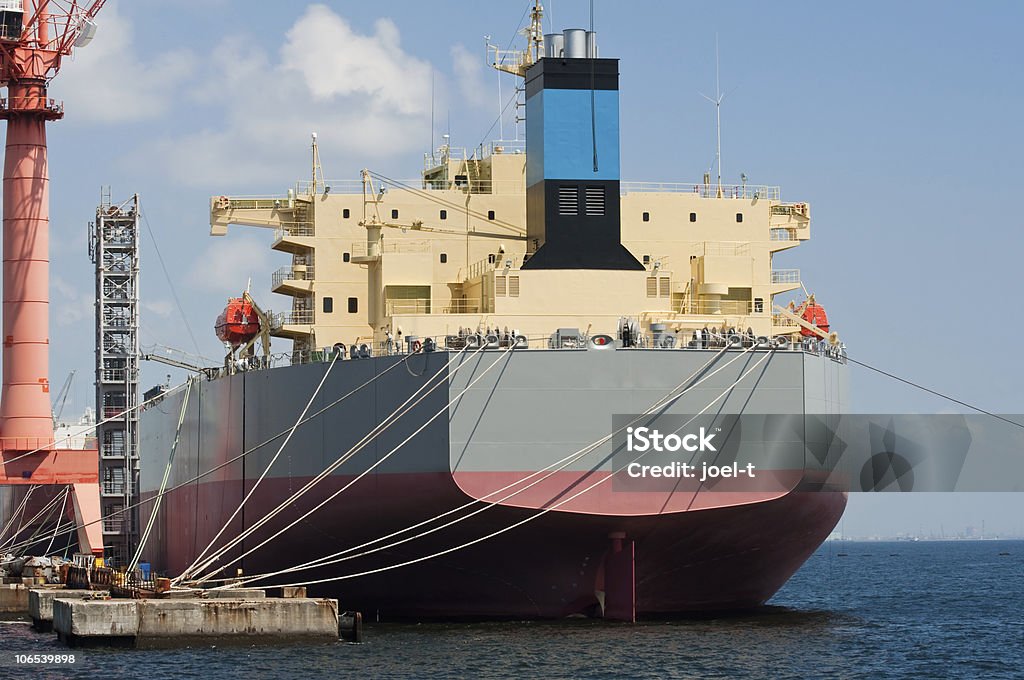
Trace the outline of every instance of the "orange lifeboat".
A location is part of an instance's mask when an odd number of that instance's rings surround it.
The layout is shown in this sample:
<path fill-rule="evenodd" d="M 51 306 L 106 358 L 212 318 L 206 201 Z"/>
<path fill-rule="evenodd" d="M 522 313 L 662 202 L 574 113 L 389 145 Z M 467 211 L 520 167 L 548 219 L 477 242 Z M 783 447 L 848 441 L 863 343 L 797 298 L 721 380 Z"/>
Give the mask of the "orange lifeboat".
<path fill-rule="evenodd" d="M 252 301 L 245 298 L 230 298 L 224 310 L 218 317 L 215 326 L 217 337 L 222 341 L 237 347 L 248 342 L 257 336 L 260 331 L 260 323 L 259 316 Z"/>
<path fill-rule="evenodd" d="M 823 332 L 828 333 L 830 328 L 826 312 L 822 306 L 814 302 L 812 297 L 806 304 L 801 316 L 804 321 L 819 328 Z M 808 328 L 801 328 L 800 333 L 806 337 L 819 337 Z"/>

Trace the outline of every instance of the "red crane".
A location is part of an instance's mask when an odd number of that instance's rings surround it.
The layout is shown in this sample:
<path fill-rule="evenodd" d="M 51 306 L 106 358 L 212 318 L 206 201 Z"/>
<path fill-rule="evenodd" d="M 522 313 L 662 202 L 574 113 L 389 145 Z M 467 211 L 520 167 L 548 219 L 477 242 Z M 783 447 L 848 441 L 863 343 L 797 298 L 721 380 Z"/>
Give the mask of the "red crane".
<path fill-rule="evenodd" d="M 0 100 L 0 118 L 7 121 L 3 190 L 3 382 L 0 391 L 0 449 L 3 459 L 0 484 L 74 484 L 76 513 L 81 520 L 99 516 L 98 461 L 95 445 L 87 450 L 58 450 L 54 442 L 48 376 L 48 310 L 49 300 L 48 219 L 49 195 L 47 161 L 46 122 L 63 118 L 63 103 L 48 97 L 48 82 L 58 73 L 63 58 L 89 42 L 97 30 L 93 20 L 105 1 L 81 2 L 77 0 L 0 0 L 0 86 L 8 87 L 8 97 Z M 91 526 L 90 536 L 99 536 L 99 525 Z M 89 541 L 94 550 L 102 542 Z"/>

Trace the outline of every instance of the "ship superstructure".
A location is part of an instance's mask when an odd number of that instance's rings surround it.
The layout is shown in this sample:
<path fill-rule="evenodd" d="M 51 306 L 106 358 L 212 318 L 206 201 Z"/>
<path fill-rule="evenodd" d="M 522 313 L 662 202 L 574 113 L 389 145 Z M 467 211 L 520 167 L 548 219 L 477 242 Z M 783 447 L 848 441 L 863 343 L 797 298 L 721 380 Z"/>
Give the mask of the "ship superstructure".
<path fill-rule="evenodd" d="M 629 183 L 619 179 L 618 60 L 598 57 L 595 34 L 577 30 L 540 37 L 538 4 L 526 50 L 494 63 L 525 78 L 526 145 L 501 141 L 469 154 L 446 145 L 427 156 L 420 180 L 397 181 L 367 170 L 349 183 L 319 178 L 315 137 L 313 179 L 280 196 L 211 198 L 211 233 L 223 237 L 231 224 L 275 228 L 273 248 L 291 254 L 293 264 L 273 274 L 272 290 L 291 299 L 290 311 L 257 314 L 275 337 L 294 341 L 288 356 L 252 352 L 256 318 L 242 311 L 252 298 L 232 299 L 217 328 L 221 338 L 236 337 L 224 367 L 168 396 L 141 415 L 142 497 L 163 499 L 145 557 L 186 585 L 242 574 L 256 583 L 301 583 L 383 616 L 558 616 L 586 614 L 631 620 L 640 615 L 756 606 L 767 600 L 832 530 L 845 506 L 845 494 L 827 485 L 832 463 L 809 419 L 841 412 L 846 404 L 846 366 L 841 346 L 813 298 L 797 308 L 775 305 L 775 297 L 801 287 L 799 271 L 774 269 L 773 256 L 810 238 L 808 204 L 782 201 L 778 187 L 752 185 Z M 653 423 L 708 412 L 715 418 L 756 413 L 784 417 L 796 446 L 762 446 L 776 475 L 771 487 L 718 484 L 641 489 L 617 486 L 615 422 L 626 413 Z"/>
<path fill-rule="evenodd" d="M 402 182 L 365 170 L 360 178 L 342 181 L 313 178 L 280 196 L 211 198 L 211 235 L 224 236 L 231 224 L 274 228 L 273 249 L 291 254 L 293 263 L 272 273 L 271 290 L 290 298 L 290 309 L 280 314 L 273 335 L 293 340 L 296 350 L 371 342 L 383 348 L 388 338 L 445 336 L 461 330 L 514 329 L 542 344 L 555 327 L 578 327 L 613 332 L 625 309 L 637 316 L 644 330 L 657 323 L 689 340 L 695 331 L 714 328 L 750 329 L 755 336 L 793 335 L 801 329 L 793 319 L 772 309 L 775 296 L 801 288 L 799 269 L 773 267 L 773 256 L 810 238 L 810 208 L 806 202 L 783 202 L 779 186 L 711 183 L 710 172 L 698 183 L 624 182 L 619 179 L 618 60 L 596 58 L 596 37 L 576 29 L 547 37 L 548 57 L 534 60 L 535 42 L 513 59 L 496 52 L 494 64 L 524 76 L 527 142 L 499 140 L 471 152 L 445 144 L 425 156 L 421 178 Z M 564 58 L 565 46 L 582 51 Z"/>

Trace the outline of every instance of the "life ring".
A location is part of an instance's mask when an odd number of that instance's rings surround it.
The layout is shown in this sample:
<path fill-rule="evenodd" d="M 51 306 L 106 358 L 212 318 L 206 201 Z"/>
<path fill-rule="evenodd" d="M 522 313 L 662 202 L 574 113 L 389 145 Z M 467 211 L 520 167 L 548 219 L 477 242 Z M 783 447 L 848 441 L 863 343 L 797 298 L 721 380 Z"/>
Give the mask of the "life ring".
<path fill-rule="evenodd" d="M 411 344 L 411 348 L 413 353 L 419 353 L 422 348 L 422 344 L 420 340 L 414 340 Z"/>

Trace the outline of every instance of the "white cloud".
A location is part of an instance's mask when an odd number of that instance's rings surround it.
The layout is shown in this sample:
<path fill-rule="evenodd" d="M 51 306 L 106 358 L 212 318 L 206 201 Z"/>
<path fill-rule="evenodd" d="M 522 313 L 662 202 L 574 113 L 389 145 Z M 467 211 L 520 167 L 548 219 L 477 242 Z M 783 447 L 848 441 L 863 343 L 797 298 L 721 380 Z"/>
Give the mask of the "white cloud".
<path fill-rule="evenodd" d="M 465 101 L 476 106 L 484 106 L 489 99 L 483 77 L 483 63 L 481 57 L 472 53 L 463 44 L 455 44 L 450 49 L 453 69 L 460 93 Z"/>
<path fill-rule="evenodd" d="M 132 24 L 118 12 L 116 4 L 108 4 L 97 19 L 98 27 L 96 39 L 86 47 L 75 50 L 71 59 L 65 62 L 52 90 L 54 96 L 65 99 L 67 111 L 77 120 L 116 123 L 158 117 L 169 109 L 177 86 L 194 71 L 197 61 L 191 52 L 184 50 L 166 52 L 147 58 L 147 53 L 136 48 Z"/>
<path fill-rule="evenodd" d="M 87 289 L 74 285 L 59 275 L 51 273 L 50 317 L 59 326 L 68 326 L 79 325 L 88 319 L 91 323 L 94 319 L 94 292 L 91 287 Z"/>
<path fill-rule="evenodd" d="M 358 156 L 380 159 L 406 152 L 422 144 L 428 137 L 431 65 L 402 51 L 398 28 L 388 19 L 377 20 L 372 34 L 358 34 L 346 20 L 324 5 L 311 5 L 285 34 L 284 43 L 275 58 L 240 37 L 225 38 L 214 50 L 204 71 L 205 77 L 186 94 L 194 101 L 223 108 L 221 117 L 212 125 L 175 137 L 166 137 L 136 152 L 136 160 L 149 159 L 181 183 L 219 191 L 293 176 L 296 169 L 308 166 L 310 132 L 318 131 L 321 155 L 330 176 L 330 159 Z"/>
<path fill-rule="evenodd" d="M 164 299 L 156 299 L 144 298 L 141 304 L 144 310 L 157 316 L 166 318 L 171 316 L 174 311 L 174 306 L 171 301 Z"/>
<path fill-rule="evenodd" d="M 203 252 L 196 257 L 189 275 L 190 285 L 196 289 L 211 293 L 219 293 L 227 297 L 240 295 L 251 278 L 253 282 L 252 290 L 260 290 L 269 286 L 269 272 L 272 266 L 270 250 L 265 238 L 244 234 L 233 234 L 230 239 L 213 239 Z"/>

